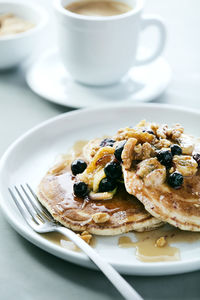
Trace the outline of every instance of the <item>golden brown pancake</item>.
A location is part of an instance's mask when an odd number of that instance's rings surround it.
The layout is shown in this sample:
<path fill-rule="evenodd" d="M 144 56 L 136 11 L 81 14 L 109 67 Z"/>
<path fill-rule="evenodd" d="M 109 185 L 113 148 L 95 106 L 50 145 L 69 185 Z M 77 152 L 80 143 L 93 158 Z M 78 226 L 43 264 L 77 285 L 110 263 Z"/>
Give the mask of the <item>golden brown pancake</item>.
<path fill-rule="evenodd" d="M 135 196 L 144 204 L 145 208 L 150 214 L 159 219 L 165 222 L 167 222 L 183 230 L 200 231 L 200 171 L 194 176 L 189 176 L 184 178 L 184 183 L 179 189 L 175 189 L 171 187 L 166 183 L 160 185 L 154 186 L 145 186 L 144 182 L 140 177 L 136 175 L 136 169 L 125 170 L 123 167 L 124 178 L 126 189 L 129 193 Z"/>
<path fill-rule="evenodd" d="M 63 225 L 75 231 L 87 231 L 93 234 L 102 235 L 115 235 L 133 230 L 138 231 L 152 230 L 162 225 L 162 222 L 153 217 L 145 210 L 143 205 L 133 196 L 128 194 L 122 186 L 111 200 L 105 200 L 91 201 L 87 195 L 84 199 L 74 196 L 73 191 L 73 184 L 76 179 L 69 170 L 69 167 L 62 163 L 59 164 L 48 172 L 42 180 L 39 186 L 38 195 L 39 199 L 55 219 Z M 94 213 L 105 212 L 110 216 L 109 220 L 103 223 L 95 223 L 92 217 Z"/>

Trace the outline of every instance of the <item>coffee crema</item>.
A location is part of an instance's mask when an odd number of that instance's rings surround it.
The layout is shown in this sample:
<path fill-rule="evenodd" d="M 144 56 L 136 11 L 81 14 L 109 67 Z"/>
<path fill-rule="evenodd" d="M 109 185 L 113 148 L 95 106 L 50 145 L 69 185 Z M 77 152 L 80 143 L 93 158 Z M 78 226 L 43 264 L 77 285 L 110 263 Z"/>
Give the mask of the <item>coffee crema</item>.
<path fill-rule="evenodd" d="M 91 1 L 83 0 L 84 1 L 73 2 L 67 5 L 65 8 L 71 12 L 82 15 L 89 16 L 111 16 L 118 15 L 126 13 L 131 10 L 133 8 L 124 3 L 116 1 L 102 0 L 95 0 Z"/>

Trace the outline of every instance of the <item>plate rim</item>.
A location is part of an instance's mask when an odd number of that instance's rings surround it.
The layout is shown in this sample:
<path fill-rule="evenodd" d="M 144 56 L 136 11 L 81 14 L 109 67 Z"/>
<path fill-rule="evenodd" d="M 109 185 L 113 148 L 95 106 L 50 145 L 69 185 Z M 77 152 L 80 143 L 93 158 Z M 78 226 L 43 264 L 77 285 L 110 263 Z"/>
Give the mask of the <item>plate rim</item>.
<path fill-rule="evenodd" d="M 13 227 L 13 229 L 29 241 L 49 253 L 73 263 L 94 269 L 98 269 L 90 261 L 85 254 L 75 252 L 65 249 L 46 240 L 37 234 L 35 236 L 28 234 L 30 230 L 26 230 L 28 227 L 24 229 L 21 223 L 11 217 L 12 214 L 8 211 L 6 207 L 2 190 L 2 181 L 3 171 L 7 159 L 17 145 L 33 133 L 53 123 L 63 119 L 73 117 L 77 115 L 95 111 L 113 109 L 113 105 L 108 106 L 104 106 L 92 108 L 86 108 L 64 113 L 48 119 L 31 128 L 21 135 L 9 146 L 0 159 L 0 200 L 0 207 L 9 224 Z M 126 264 L 126 270 L 124 270 L 124 263 L 116 262 L 109 260 L 110 263 L 122 274 L 147 276 L 165 275 L 183 273 L 200 269 L 200 258 L 192 258 L 185 261 L 179 261 L 165 262 L 139 263 L 135 266 L 132 264 L 129 269 Z M 121 105 L 116 105 L 114 109 L 120 109 L 121 107 L 134 109 L 136 107 L 140 107 L 145 108 L 149 107 L 157 109 L 165 109 L 180 111 L 193 114 L 200 116 L 200 110 L 175 105 L 152 103 L 137 103 L 135 104 Z M 160 268 L 165 268 L 165 273 L 159 272 Z"/>
<path fill-rule="evenodd" d="M 67 107 L 78 109 L 93 108 L 97 108 L 98 106 L 99 105 L 93 106 L 87 106 L 75 105 L 68 103 L 63 103 L 63 101 L 58 99 L 55 97 L 47 97 L 47 96 L 44 92 L 34 87 L 36 86 L 32 84 L 32 79 L 31 79 L 34 68 L 39 65 L 39 63 L 51 55 L 58 55 L 59 51 L 59 49 L 58 48 L 54 48 L 46 51 L 38 58 L 40 59 L 33 59 L 29 61 L 28 66 L 25 73 L 25 78 L 26 82 L 31 90 L 36 94 L 40 96 L 43 100 L 60 105 Z M 159 59 L 165 63 L 168 69 L 168 76 L 166 80 L 165 81 L 164 88 L 160 86 L 157 92 L 152 93 L 152 97 L 146 99 L 142 99 L 135 101 L 130 99 L 125 102 L 128 105 L 141 103 L 144 102 L 149 102 L 156 98 L 158 98 L 161 94 L 165 92 L 170 83 L 172 75 L 172 71 L 170 66 L 168 62 L 165 58 L 164 56 L 160 56 L 156 59 L 158 60 Z M 139 66 L 135 66 L 135 68 L 139 68 Z M 120 102 L 119 105 L 123 104 L 124 103 Z M 108 104 L 107 107 L 109 106 Z"/>

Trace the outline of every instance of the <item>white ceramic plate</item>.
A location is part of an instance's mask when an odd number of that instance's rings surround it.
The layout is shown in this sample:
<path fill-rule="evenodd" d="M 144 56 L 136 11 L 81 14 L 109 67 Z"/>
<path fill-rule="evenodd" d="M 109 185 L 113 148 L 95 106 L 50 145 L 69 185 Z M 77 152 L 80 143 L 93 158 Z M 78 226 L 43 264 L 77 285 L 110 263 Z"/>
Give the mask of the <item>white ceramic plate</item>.
<path fill-rule="evenodd" d="M 74 81 L 69 74 L 64 68 L 62 64 L 57 50 L 51 50 L 46 52 L 29 67 L 26 74 L 26 79 L 29 86 L 33 91 L 47 100 L 66 106 L 79 108 L 84 107 L 95 107 L 101 105 L 132 103 L 144 101 L 150 101 L 163 93 L 167 87 L 171 78 L 171 70 L 165 59 L 161 57 L 152 63 L 142 66 L 132 68 L 128 74 L 118 84 L 102 87 L 93 87 L 80 84 Z M 145 49 L 142 49 L 144 53 L 149 52 Z"/>
<path fill-rule="evenodd" d="M 96 109 L 82 110 L 64 114 L 45 122 L 29 131 L 15 142 L 7 151 L 2 158 L 0 164 L 0 187 L 1 207 L 10 224 L 23 236 L 30 241 L 41 248 L 57 256 L 74 263 L 88 267 L 95 267 L 83 253 L 77 253 L 60 247 L 50 242 L 34 232 L 29 228 L 22 218 L 8 193 L 7 187 L 16 184 L 28 182 L 35 188 L 49 167 L 54 161 L 56 155 L 67 151 L 73 144 L 77 140 L 89 139 L 107 134 L 112 134 L 120 127 L 128 125 L 135 124 L 142 119 L 158 122 L 165 122 L 170 123 L 179 122 L 185 126 L 185 130 L 197 136 L 199 135 L 200 117 L 200 112 L 177 108 L 168 106 L 153 104 L 141 104 L 136 106 L 116 107 L 109 107 Z M 174 262 L 144 263 L 137 260 L 134 254 L 134 248 L 124 249 L 120 249 L 117 245 L 118 237 L 98 237 L 96 249 L 103 256 L 119 271 L 126 274 L 155 275 L 174 274 L 200 269 L 200 241 L 188 244 L 184 243 L 179 244 L 181 252 L 181 260 Z M 128 235 L 133 236 L 133 232 Z"/>

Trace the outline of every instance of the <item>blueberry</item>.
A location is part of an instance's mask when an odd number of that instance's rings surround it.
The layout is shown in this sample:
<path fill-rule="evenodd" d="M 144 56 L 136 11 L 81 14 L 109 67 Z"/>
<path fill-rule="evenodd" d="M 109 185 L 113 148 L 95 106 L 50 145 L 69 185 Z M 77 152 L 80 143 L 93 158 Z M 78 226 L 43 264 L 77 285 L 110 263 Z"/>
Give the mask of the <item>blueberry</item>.
<path fill-rule="evenodd" d="M 199 153 L 195 153 L 193 156 L 193 157 L 196 161 L 198 163 L 198 167 L 200 167 L 200 154 Z"/>
<path fill-rule="evenodd" d="M 82 173 L 87 167 L 87 166 L 86 162 L 80 159 L 76 159 L 78 160 L 73 161 L 71 165 L 71 170 L 74 176 L 75 175 Z"/>
<path fill-rule="evenodd" d="M 115 180 L 116 179 L 120 179 L 122 175 L 122 170 L 121 166 L 119 162 L 109 162 L 111 163 L 107 163 L 104 169 L 104 171 L 107 177 L 108 177 Z"/>
<path fill-rule="evenodd" d="M 79 181 L 81 182 L 75 182 L 73 186 L 73 189 L 75 196 L 79 197 L 83 197 L 87 195 L 88 193 L 88 187 L 86 183 Z"/>
<path fill-rule="evenodd" d="M 125 143 L 127 142 L 125 141 L 121 141 L 117 146 L 114 153 L 116 159 L 120 162 L 122 161 L 121 156 L 122 152 L 124 148 Z"/>
<path fill-rule="evenodd" d="M 183 183 L 183 175 L 181 173 L 177 172 L 173 172 L 169 177 L 168 180 L 168 184 L 175 189 L 176 189 L 180 188 Z"/>
<path fill-rule="evenodd" d="M 99 192 L 108 192 L 114 190 L 116 187 L 116 182 L 112 180 L 111 179 L 106 177 L 107 178 L 103 178 L 100 183 L 99 186 Z"/>
<path fill-rule="evenodd" d="M 160 163 L 165 166 L 167 167 L 165 168 L 170 168 L 171 166 L 173 157 L 171 151 L 167 150 L 160 150 L 157 155 L 157 158 Z"/>
<path fill-rule="evenodd" d="M 176 155 L 181 155 L 182 154 L 182 150 L 180 146 L 176 144 L 174 144 L 169 148 L 171 148 L 171 152 L 173 156 Z"/>
<path fill-rule="evenodd" d="M 108 138 L 105 138 L 105 139 L 101 141 L 100 146 L 100 147 L 104 147 L 108 146 L 113 147 L 113 146 L 115 142 L 116 141 Z"/>

